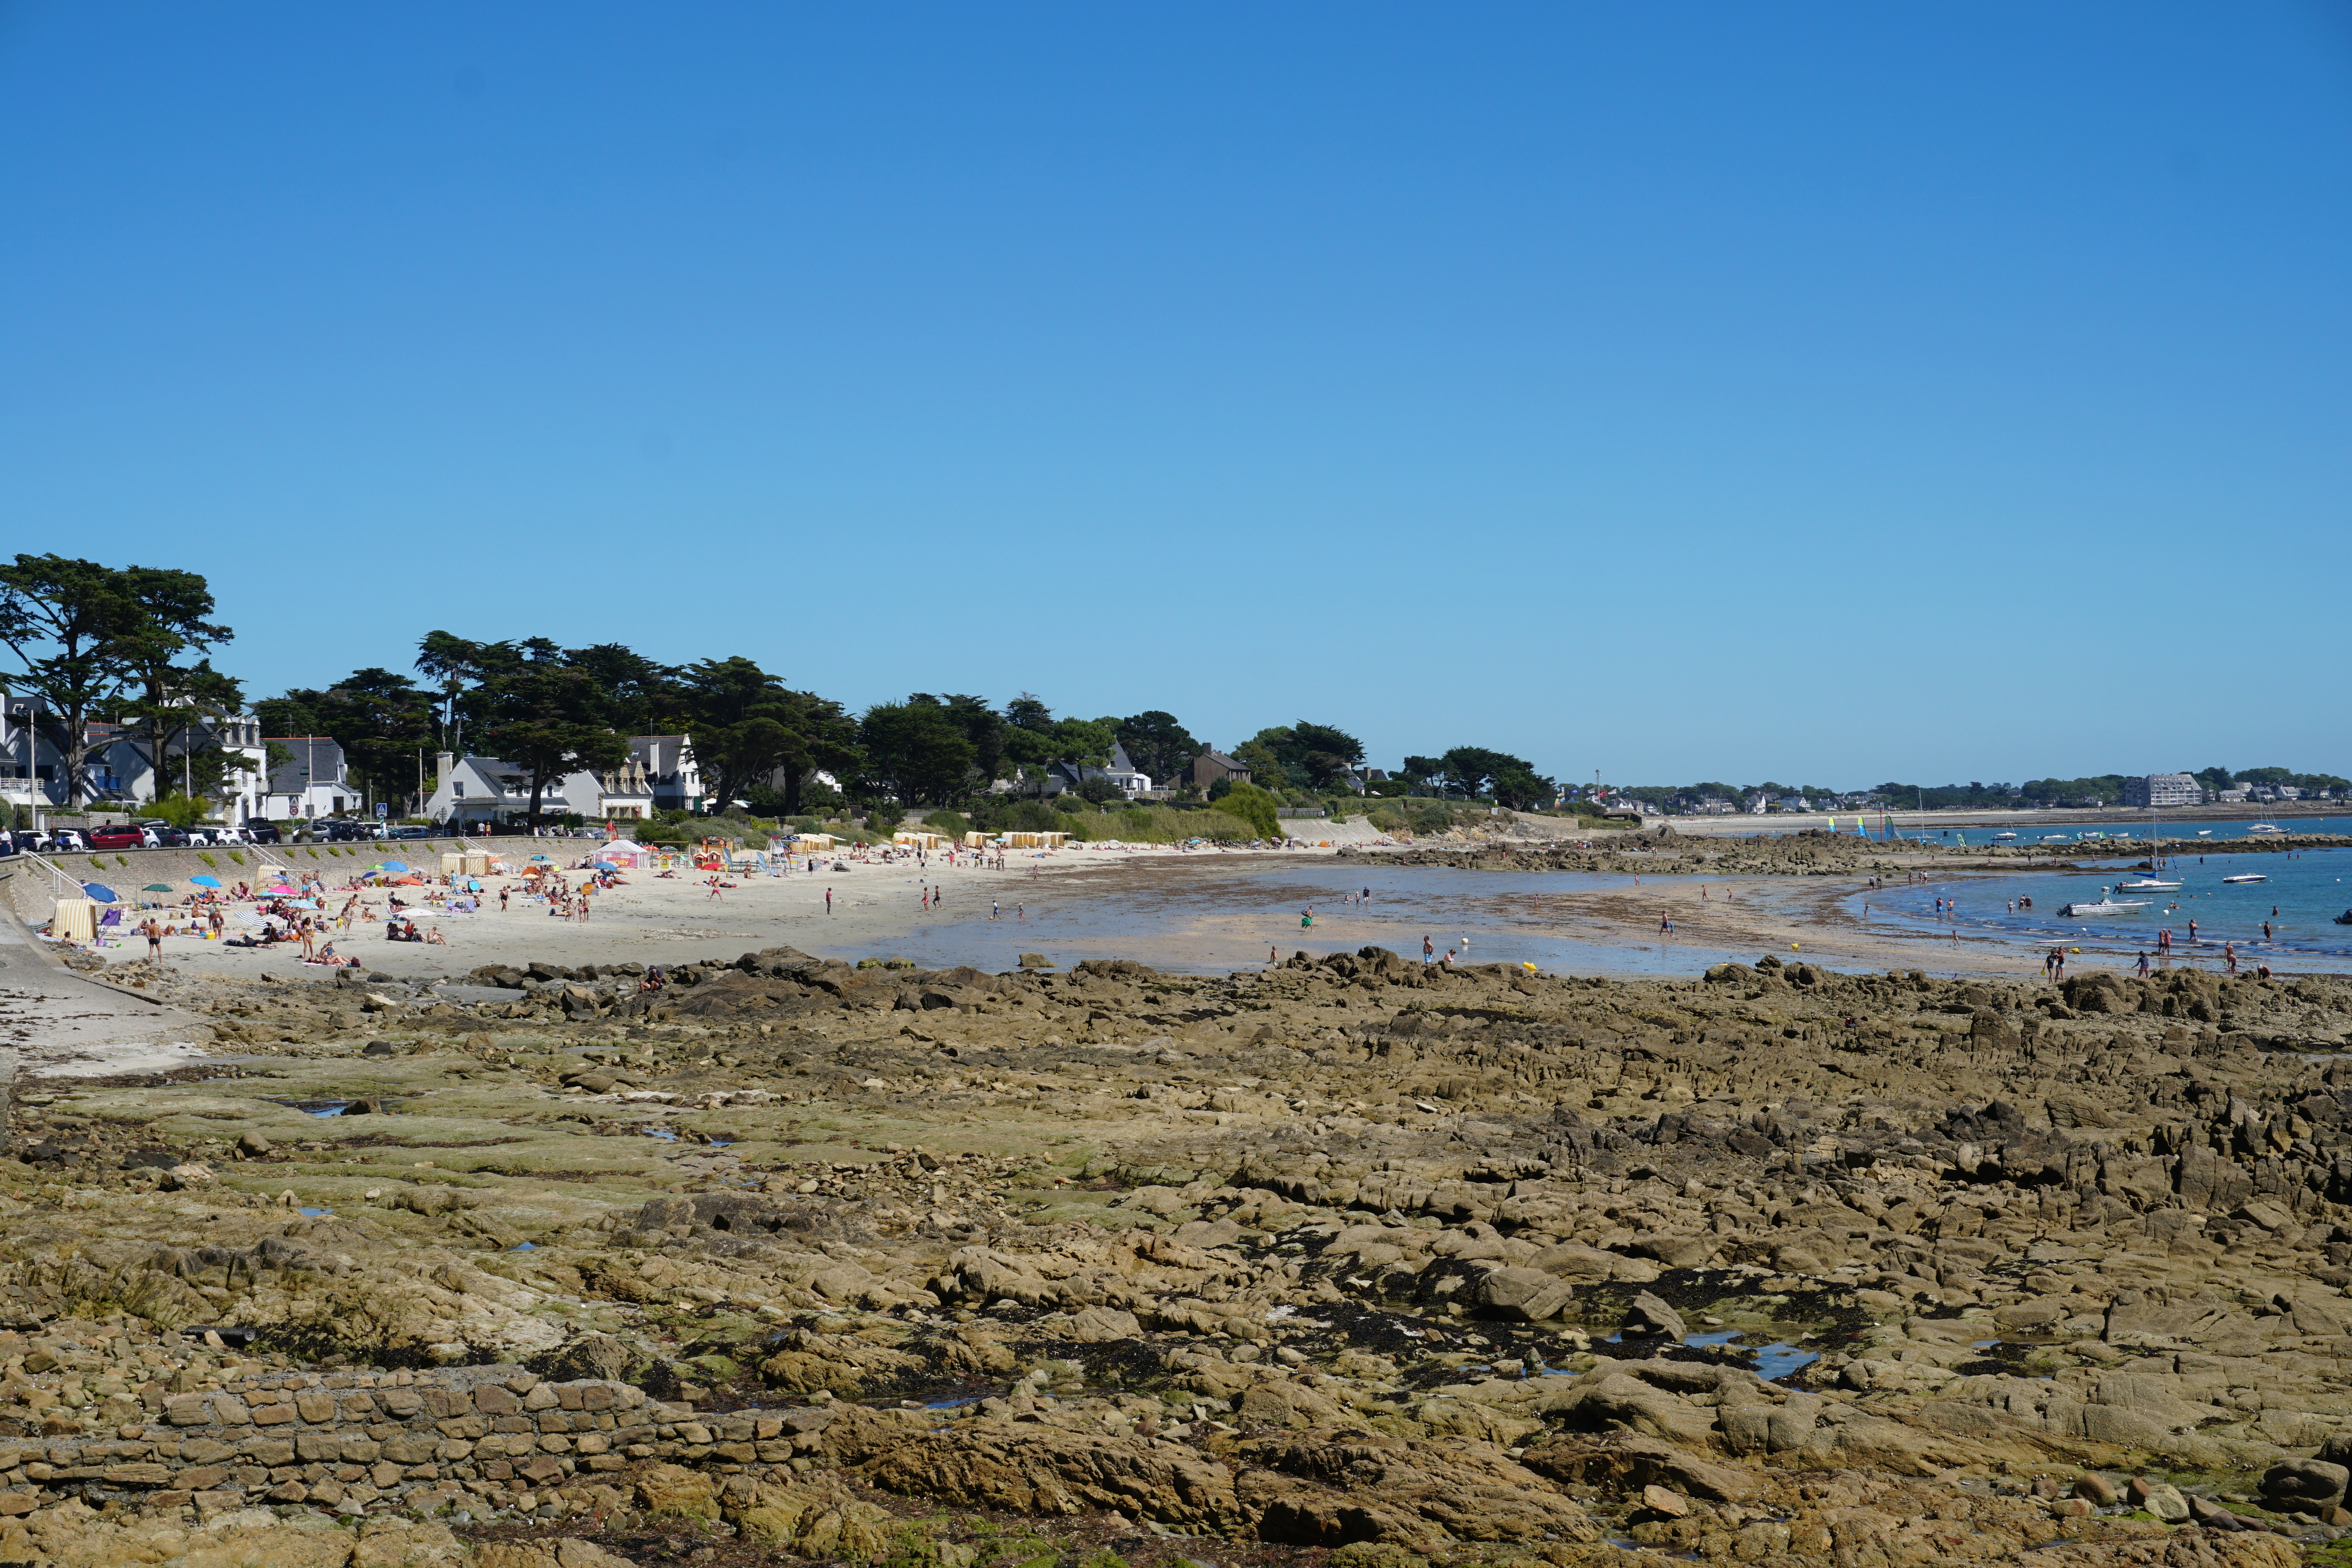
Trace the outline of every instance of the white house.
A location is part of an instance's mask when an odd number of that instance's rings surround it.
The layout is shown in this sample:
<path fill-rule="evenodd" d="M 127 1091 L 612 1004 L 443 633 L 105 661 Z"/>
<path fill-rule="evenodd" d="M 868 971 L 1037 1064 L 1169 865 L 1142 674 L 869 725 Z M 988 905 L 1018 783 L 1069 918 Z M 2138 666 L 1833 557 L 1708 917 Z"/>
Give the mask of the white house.
<path fill-rule="evenodd" d="M 497 824 L 526 818 L 530 808 L 531 779 L 527 769 L 499 758 L 481 757 L 457 758 L 446 752 L 437 754 L 437 786 L 425 806 L 425 815 L 436 822 L 462 828 L 486 822 Z M 633 762 L 603 778 L 582 768 L 548 780 L 539 800 L 543 819 L 576 814 L 587 821 L 648 817 L 653 799 Z"/>
<path fill-rule="evenodd" d="M 357 811 L 362 804 L 362 790 L 349 779 L 346 758 L 341 745 L 330 737 L 265 737 L 263 747 L 275 747 L 287 753 L 287 759 L 271 770 L 252 815 L 276 821 L 310 820 Z"/>
<path fill-rule="evenodd" d="M 651 790 L 655 809 L 680 809 L 698 812 L 704 805 L 704 791 L 690 737 L 683 735 L 630 737 L 629 744 L 634 760 L 641 768 Z"/>
<path fill-rule="evenodd" d="M 52 742 L 41 734 L 36 721 L 39 710 L 37 700 L 0 690 L 0 802 L 34 810 L 50 810 L 63 802 L 66 769 Z"/>
<path fill-rule="evenodd" d="M 152 739 L 142 727 L 123 727 L 103 751 L 103 769 L 112 779 L 114 794 L 132 802 L 149 802 L 180 791 L 194 779 L 184 764 L 190 756 L 217 746 L 229 767 L 221 783 L 222 819 L 233 826 L 268 816 L 267 799 L 277 782 L 267 764 L 268 743 L 261 735 L 259 719 L 249 713 L 195 721 L 165 732 L 161 769 L 151 760 Z M 340 777 L 341 747 L 331 741 L 322 743 L 333 747 Z M 300 811 L 282 810 L 279 816 L 305 815 Z M 331 802 L 336 791 L 330 789 L 323 799 Z"/>

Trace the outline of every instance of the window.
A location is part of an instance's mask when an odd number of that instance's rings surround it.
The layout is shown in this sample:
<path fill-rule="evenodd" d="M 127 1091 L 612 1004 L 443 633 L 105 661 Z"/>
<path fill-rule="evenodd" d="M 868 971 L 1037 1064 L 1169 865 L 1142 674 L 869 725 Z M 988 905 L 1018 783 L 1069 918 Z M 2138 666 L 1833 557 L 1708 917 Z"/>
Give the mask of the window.
<path fill-rule="evenodd" d="M 463 780 L 453 780 L 451 785 L 453 799 L 463 799 L 466 794 L 466 786 Z"/>

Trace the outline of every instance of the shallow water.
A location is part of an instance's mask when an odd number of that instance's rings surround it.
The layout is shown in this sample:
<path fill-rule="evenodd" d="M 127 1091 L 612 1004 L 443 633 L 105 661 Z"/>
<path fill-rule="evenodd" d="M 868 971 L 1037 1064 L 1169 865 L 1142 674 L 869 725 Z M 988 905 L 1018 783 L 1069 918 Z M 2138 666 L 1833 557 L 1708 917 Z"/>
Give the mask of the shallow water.
<path fill-rule="evenodd" d="M 2139 877 L 2137 860 L 2090 862 L 2082 872 L 2046 871 L 1881 888 L 1846 899 L 1845 907 L 1859 919 L 1866 904 L 1869 924 L 1927 930 L 1958 930 L 1964 938 L 1990 936 L 2032 944 L 2093 944 L 2106 956 L 2155 955 L 2156 933 L 2165 927 L 2174 931 L 2174 962 L 2221 963 L 2223 942 L 2235 943 L 2243 970 L 2263 961 L 2305 970 L 2352 968 L 2352 926 L 2333 925 L 2333 917 L 2352 908 L 2352 851 L 2319 850 L 2290 853 L 2198 855 L 2192 852 L 2168 856 L 2162 877 L 2184 883 L 2178 893 L 2117 893 L 2117 899 L 2148 902 L 2144 911 L 2094 919 L 2064 919 L 2057 912 L 2069 902 L 2099 900 L 2103 889 Z M 2222 877 L 2251 873 L 2265 875 L 2264 883 L 2224 884 Z M 1934 906 L 1938 896 L 1952 899 L 1957 910 L 1938 915 Z M 2032 899 L 2032 910 L 2011 907 L 2020 896 Z M 2189 923 L 2198 922 L 2197 945 L 2190 946 Z"/>
<path fill-rule="evenodd" d="M 1202 859 L 1118 862 L 1041 879 L 997 898 L 1001 917 L 992 920 L 985 894 L 959 900 L 951 882 L 948 909 L 892 945 L 888 952 L 927 967 L 1012 968 L 1022 952 L 1042 952 L 1064 967 L 1092 957 L 1132 957 L 1170 970 L 1223 973 L 1304 951 L 1314 956 L 1376 946 L 1418 960 L 1426 936 L 1439 956 L 1452 949 L 1458 963 L 1532 963 L 1546 972 L 1685 974 L 1736 956 L 1727 949 L 1629 929 L 1622 942 L 1596 942 L 1566 936 L 1559 912 L 1564 897 L 1634 888 L 1633 873 L 1517 873 L 1385 866 L 1358 862 Z M 866 949 L 818 949 L 843 957 L 865 956 Z"/>

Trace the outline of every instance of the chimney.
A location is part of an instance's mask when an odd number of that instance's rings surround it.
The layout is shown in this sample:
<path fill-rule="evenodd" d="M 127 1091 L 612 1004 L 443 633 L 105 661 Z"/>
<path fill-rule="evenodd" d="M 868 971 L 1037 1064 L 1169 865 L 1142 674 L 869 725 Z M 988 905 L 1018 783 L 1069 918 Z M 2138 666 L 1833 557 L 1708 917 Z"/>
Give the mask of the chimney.
<path fill-rule="evenodd" d="M 436 754 L 436 789 L 453 769 L 455 758 L 453 753 L 443 749 Z"/>

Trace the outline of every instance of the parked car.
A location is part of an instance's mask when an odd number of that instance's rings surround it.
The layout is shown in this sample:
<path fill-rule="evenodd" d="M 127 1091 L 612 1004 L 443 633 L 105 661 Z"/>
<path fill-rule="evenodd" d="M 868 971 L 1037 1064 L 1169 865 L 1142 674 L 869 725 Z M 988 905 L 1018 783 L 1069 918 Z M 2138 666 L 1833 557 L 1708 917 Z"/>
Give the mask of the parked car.
<path fill-rule="evenodd" d="M 138 825 L 151 836 L 150 847 L 186 847 L 190 842 L 190 835 L 187 831 L 169 822 L 159 820 L 142 821 Z"/>
<path fill-rule="evenodd" d="M 89 836 L 89 846 L 97 850 L 117 850 L 149 847 L 150 841 L 145 831 L 134 825 L 122 824 L 93 830 Z"/>
<path fill-rule="evenodd" d="M 247 836 L 246 841 L 256 844 L 277 844 L 281 842 L 281 835 L 277 823 L 258 820 L 248 822 L 243 831 Z"/>
<path fill-rule="evenodd" d="M 421 840 L 436 836 L 438 830 L 429 826 L 405 825 L 393 829 L 389 837 L 398 840 Z"/>
<path fill-rule="evenodd" d="M 59 828 L 52 831 L 42 847 L 52 852 L 87 852 L 91 847 L 89 839 L 79 830 Z"/>
<path fill-rule="evenodd" d="M 311 825 L 313 837 L 323 841 L 345 841 L 361 840 L 368 836 L 364 825 L 358 821 L 343 818 L 317 819 Z"/>

